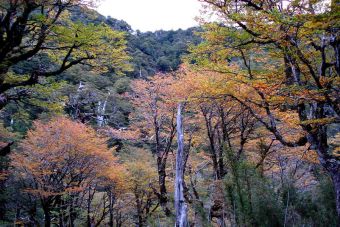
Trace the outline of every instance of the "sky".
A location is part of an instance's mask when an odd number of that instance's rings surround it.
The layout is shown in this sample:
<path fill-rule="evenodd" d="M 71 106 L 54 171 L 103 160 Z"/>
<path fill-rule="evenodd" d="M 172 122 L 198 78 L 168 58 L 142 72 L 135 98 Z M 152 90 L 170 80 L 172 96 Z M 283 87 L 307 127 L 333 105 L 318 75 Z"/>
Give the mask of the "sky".
<path fill-rule="evenodd" d="M 176 30 L 180 28 L 185 29 L 199 24 L 195 20 L 195 16 L 199 16 L 200 4 L 197 0 L 101 0 L 99 7 L 97 9 L 101 14 L 125 21 L 131 25 L 134 30 L 139 30 L 143 32 L 147 31 L 164 30 Z"/>

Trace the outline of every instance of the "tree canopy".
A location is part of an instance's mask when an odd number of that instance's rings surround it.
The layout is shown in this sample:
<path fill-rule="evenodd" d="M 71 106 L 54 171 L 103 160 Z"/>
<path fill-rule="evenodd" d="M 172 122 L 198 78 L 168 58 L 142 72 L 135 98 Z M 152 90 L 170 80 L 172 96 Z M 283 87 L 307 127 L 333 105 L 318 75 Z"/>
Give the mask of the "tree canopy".
<path fill-rule="evenodd" d="M 247 0 L 199 0 L 203 5 L 199 27 L 169 31 L 142 32 L 133 30 L 125 21 L 101 15 L 93 9 L 98 1 L 65 0 L 23 1 L 5 1 L 0 4 L 0 226 L 58 226 L 62 227 L 85 226 L 91 227 L 160 226 L 328 226 L 338 226 L 340 222 L 339 121 L 339 5 L 336 1 L 316 0 L 269 1 Z"/>
<path fill-rule="evenodd" d="M 1 47 L 0 54 L 0 107 L 2 108 L 11 100 L 19 100 L 21 96 L 28 95 L 27 89 L 20 89 L 20 88 L 37 84 L 44 78 L 57 75 L 77 64 L 84 64 L 94 69 L 106 70 L 112 66 L 118 73 L 127 69 L 127 62 L 129 58 L 125 52 L 126 44 L 123 33 L 114 31 L 107 26 L 102 24 L 98 25 L 73 22 L 67 17 L 69 10 L 76 6 L 89 6 L 94 2 L 90 1 L 56 1 L 5 1 L 1 3 L 0 32 L 0 43 Z M 36 62 L 29 71 L 25 71 L 24 75 L 10 76 L 10 70 L 16 65 L 25 61 L 34 61 Z M 12 88 L 18 88 L 14 93 Z"/>

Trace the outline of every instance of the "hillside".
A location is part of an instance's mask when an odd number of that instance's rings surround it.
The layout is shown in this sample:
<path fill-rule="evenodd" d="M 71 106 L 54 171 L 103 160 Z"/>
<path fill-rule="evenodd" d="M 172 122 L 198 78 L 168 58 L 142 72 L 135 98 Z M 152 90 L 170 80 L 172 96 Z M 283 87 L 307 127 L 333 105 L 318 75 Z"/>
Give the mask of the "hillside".
<path fill-rule="evenodd" d="M 193 27 L 185 30 L 145 32 L 134 30 L 124 21 L 101 15 L 93 9 L 94 0 L 68 0 L 20 1 L 0 0 L 0 227 L 15 226 L 40 227 L 131 227 L 171 226 L 180 227 L 277 227 L 299 226 L 308 227 L 338 227 L 340 222 L 340 99 L 339 81 L 340 71 L 339 6 L 333 1 L 238 1 L 200 0 L 205 3 L 201 21 L 203 27 Z M 167 1 L 170 5 L 190 11 L 185 5 L 173 5 L 175 1 Z M 164 7 L 161 0 L 154 7 Z M 212 17 L 205 22 L 205 14 Z"/>
<path fill-rule="evenodd" d="M 200 42 L 201 38 L 195 35 L 195 32 L 199 31 L 199 28 L 191 28 L 184 30 L 180 29 L 175 31 L 165 31 L 161 30 L 154 32 L 147 32 L 133 31 L 130 25 L 123 21 L 101 15 L 93 10 L 76 8 L 72 10 L 71 19 L 75 21 L 80 21 L 86 23 L 93 23 L 97 24 L 102 23 L 109 25 L 112 29 L 127 32 L 128 52 L 133 58 L 131 62 L 133 66 L 133 71 L 128 73 L 128 76 L 136 78 L 141 77 L 145 78 L 151 75 L 154 75 L 158 72 L 168 72 L 177 70 L 181 62 L 181 57 L 189 52 L 187 50 L 189 45 L 196 45 Z"/>

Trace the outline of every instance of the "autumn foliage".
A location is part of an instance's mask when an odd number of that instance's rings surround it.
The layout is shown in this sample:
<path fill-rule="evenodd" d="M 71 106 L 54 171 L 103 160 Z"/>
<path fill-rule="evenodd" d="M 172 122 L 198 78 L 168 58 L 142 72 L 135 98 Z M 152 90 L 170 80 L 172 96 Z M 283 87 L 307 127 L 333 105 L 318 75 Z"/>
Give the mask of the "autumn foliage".
<path fill-rule="evenodd" d="M 107 169 L 115 165 L 115 160 L 111 152 L 107 147 L 105 138 L 99 138 L 96 134 L 94 130 L 80 123 L 72 122 L 70 119 L 59 117 L 46 124 L 42 122 L 35 122 L 34 129 L 29 132 L 27 137 L 20 145 L 21 150 L 12 155 L 13 165 L 20 173 L 23 178 L 30 180 L 32 184 L 30 188 L 26 188 L 28 192 L 44 197 L 59 195 L 74 191 L 82 191 L 96 178 L 101 176 Z"/>
<path fill-rule="evenodd" d="M 63 210 L 61 204 L 67 207 L 75 202 L 71 200 L 67 196 L 77 197 L 80 193 L 86 193 L 87 190 L 96 189 L 100 184 L 103 187 L 115 184 L 116 189 L 122 182 L 119 177 L 118 171 L 122 172 L 122 168 L 117 163 L 113 155 L 113 151 L 108 148 L 106 143 L 107 139 L 100 137 L 96 134 L 95 130 L 83 124 L 72 121 L 64 117 L 57 117 L 47 123 L 40 121 L 34 122 L 34 128 L 28 132 L 26 139 L 21 142 L 18 151 L 11 155 L 12 165 L 19 176 L 25 183 L 24 191 L 41 200 L 45 215 L 45 225 L 49 225 L 51 212 L 52 207 Z"/>
<path fill-rule="evenodd" d="M 36 74 L 27 74 L 26 80 L 10 81 L 19 76 L 14 74 L 0 83 L 0 109 L 5 107 L 7 116 L 0 136 L 5 143 L 0 143 L 0 186 L 11 184 L 10 190 L 0 188 L 0 192 L 9 193 L 8 197 L 0 197 L 0 214 L 7 209 L 7 200 L 12 212 L 5 215 L 13 223 L 39 227 L 44 220 L 46 226 L 111 226 L 177 226 L 338 226 L 340 222 L 340 152 L 339 103 L 340 47 L 338 15 L 339 7 L 336 1 L 318 1 L 198 0 L 204 4 L 204 11 L 219 20 L 215 22 L 201 20 L 202 25 L 197 31 L 201 42 L 188 47 L 188 52 L 178 70 L 167 73 L 156 72 L 153 76 L 145 77 L 142 64 L 134 64 L 139 70 L 139 78 L 108 78 L 110 74 L 118 76 L 129 68 L 124 33 L 113 31 L 106 26 L 70 22 L 67 11 L 59 20 L 66 23 L 54 27 L 44 41 L 52 45 L 51 49 L 42 49 L 37 52 L 47 54 L 56 64 Z M 65 81 L 69 101 L 64 110 L 74 119 L 47 114 L 43 110 L 34 116 L 27 114 L 27 118 L 37 119 L 30 131 L 23 130 L 21 140 L 17 139 L 13 126 L 20 127 L 16 116 L 9 116 L 15 109 L 10 102 L 10 93 L 20 87 L 27 91 L 28 85 L 33 85 L 50 76 L 62 73 L 75 64 L 84 64 L 84 68 L 75 69 L 69 75 L 61 76 Z M 70 0 L 67 6 L 94 3 L 95 1 Z M 131 32 L 127 37 L 135 42 L 144 34 Z M 79 76 L 92 68 L 91 74 L 101 74 L 96 78 Z M 11 66 L 0 65 L 0 74 L 9 72 Z M 135 58 L 140 58 L 139 52 L 132 52 Z M 41 86 L 51 95 L 50 87 Z M 49 0 L 48 5 L 61 1 Z M 162 37 L 162 32 L 155 32 L 156 36 Z M 9 196 L 21 198 L 13 201 Z M 161 56 L 158 63 L 164 63 Z M 66 97 L 61 99 L 67 103 Z"/>

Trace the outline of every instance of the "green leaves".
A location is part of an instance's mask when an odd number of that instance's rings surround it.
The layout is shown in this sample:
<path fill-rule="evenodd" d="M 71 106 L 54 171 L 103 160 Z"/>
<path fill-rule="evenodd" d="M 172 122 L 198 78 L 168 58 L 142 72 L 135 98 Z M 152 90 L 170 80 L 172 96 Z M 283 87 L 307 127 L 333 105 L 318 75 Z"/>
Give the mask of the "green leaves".
<path fill-rule="evenodd" d="M 33 97 L 29 100 L 30 103 L 41 108 L 53 115 L 57 114 L 59 115 L 63 113 L 64 111 L 64 107 L 66 100 L 67 102 L 67 97 L 65 96 L 61 93 L 61 89 L 65 86 L 66 82 L 50 82 L 47 84 L 43 84 L 45 85 L 38 84 L 34 86 L 32 90 L 34 93 Z"/>
<path fill-rule="evenodd" d="M 98 25 L 90 24 L 85 25 L 85 24 L 78 22 L 74 23 L 68 20 L 66 24 L 58 25 L 53 30 L 54 35 L 50 37 L 50 42 L 55 48 L 48 48 L 47 52 L 54 61 L 60 65 L 66 66 L 78 61 L 91 67 L 91 69 L 97 72 L 106 72 L 110 69 L 114 69 L 117 74 L 122 74 L 127 71 L 132 70 L 128 62 L 131 59 L 125 51 L 126 47 L 125 33 L 113 30 L 106 25 L 102 24 Z"/>

